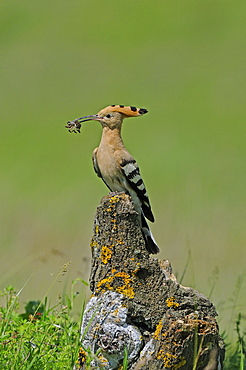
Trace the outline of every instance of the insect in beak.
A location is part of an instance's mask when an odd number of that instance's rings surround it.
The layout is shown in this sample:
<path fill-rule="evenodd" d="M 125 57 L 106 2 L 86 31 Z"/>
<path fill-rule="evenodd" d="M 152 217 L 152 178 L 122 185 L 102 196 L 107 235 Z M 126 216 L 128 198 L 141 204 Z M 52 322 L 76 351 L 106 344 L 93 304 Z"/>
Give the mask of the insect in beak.
<path fill-rule="evenodd" d="M 88 115 L 90 116 L 86 116 L 78 118 L 72 121 L 68 121 L 66 126 L 64 127 L 67 128 L 70 133 L 74 132 L 75 133 L 80 133 L 81 125 L 82 127 L 81 123 L 88 121 L 94 120 L 99 121 L 103 118 L 96 115 Z"/>

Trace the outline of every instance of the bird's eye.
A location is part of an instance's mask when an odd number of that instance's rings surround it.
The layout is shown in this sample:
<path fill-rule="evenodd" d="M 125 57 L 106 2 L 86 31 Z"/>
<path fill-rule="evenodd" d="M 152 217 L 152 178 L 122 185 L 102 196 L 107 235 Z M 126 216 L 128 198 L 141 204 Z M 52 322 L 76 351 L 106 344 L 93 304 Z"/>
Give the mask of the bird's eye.
<path fill-rule="evenodd" d="M 106 117 L 107 118 L 111 118 L 111 114 L 107 114 Z"/>

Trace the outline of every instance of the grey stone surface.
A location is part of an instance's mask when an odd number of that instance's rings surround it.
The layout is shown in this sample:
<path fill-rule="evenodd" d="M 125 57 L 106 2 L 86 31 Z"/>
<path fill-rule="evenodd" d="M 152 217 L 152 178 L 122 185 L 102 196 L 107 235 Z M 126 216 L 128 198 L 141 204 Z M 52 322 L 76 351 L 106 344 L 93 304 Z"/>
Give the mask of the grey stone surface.
<path fill-rule="evenodd" d="M 142 344 L 142 337 L 140 331 L 134 326 L 127 323 L 127 316 L 128 310 L 125 303 L 125 299 L 123 295 L 112 291 L 108 291 L 97 296 L 92 297 L 88 303 L 85 310 L 81 330 L 82 336 L 81 340 L 84 348 L 88 348 L 95 354 L 100 348 L 101 350 L 98 357 L 92 361 L 91 365 L 95 368 L 103 365 L 105 369 L 117 369 L 124 358 L 125 348 L 127 351 L 129 363 L 133 361 L 139 354 Z"/>

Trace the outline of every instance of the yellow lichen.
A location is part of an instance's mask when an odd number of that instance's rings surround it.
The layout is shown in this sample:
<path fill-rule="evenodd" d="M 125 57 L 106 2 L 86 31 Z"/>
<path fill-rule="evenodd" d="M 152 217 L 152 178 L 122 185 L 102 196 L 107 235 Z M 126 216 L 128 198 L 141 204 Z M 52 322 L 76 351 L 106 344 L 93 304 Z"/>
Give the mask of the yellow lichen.
<path fill-rule="evenodd" d="M 173 368 L 172 362 L 174 362 L 172 361 L 178 357 L 174 355 L 171 355 L 173 354 L 167 352 L 163 349 L 160 349 L 157 355 L 157 359 L 162 359 L 164 363 L 164 366 L 168 368 Z"/>
<path fill-rule="evenodd" d="M 100 360 L 102 366 L 103 365 L 108 363 L 108 360 L 104 357 L 102 355 L 98 355 L 98 359 Z"/>
<path fill-rule="evenodd" d="M 113 315 L 117 317 L 119 313 L 119 308 L 117 308 L 113 311 Z"/>
<path fill-rule="evenodd" d="M 114 278 L 113 276 L 109 276 L 108 278 L 103 279 L 97 283 L 97 288 L 101 288 L 104 285 L 107 289 L 112 290 L 112 287 L 110 285 L 112 282 Z"/>
<path fill-rule="evenodd" d="M 98 245 L 98 243 L 94 241 L 93 237 L 90 244 L 90 246 L 91 248 L 99 246 Z"/>
<path fill-rule="evenodd" d="M 162 318 L 157 325 L 156 328 L 156 329 L 153 335 L 153 338 L 157 340 L 160 340 L 161 338 L 161 332 L 163 325 Z"/>
<path fill-rule="evenodd" d="M 109 201 L 111 202 L 109 203 L 114 203 L 119 202 L 119 198 L 116 194 L 115 196 L 112 196 Z"/>
<path fill-rule="evenodd" d="M 86 351 L 81 347 L 80 347 L 78 355 L 78 359 L 77 363 L 81 366 L 82 366 L 86 359 L 87 355 Z"/>
<path fill-rule="evenodd" d="M 130 276 L 124 272 L 119 272 L 115 274 L 115 277 L 119 277 L 123 279 L 124 285 L 120 287 L 117 287 L 116 290 L 117 292 L 125 295 L 129 297 L 129 298 L 133 298 L 134 296 L 134 294 L 133 287 L 130 285 L 132 281 Z"/>
<path fill-rule="evenodd" d="M 167 298 L 166 301 L 167 307 L 174 308 L 175 308 L 179 307 L 179 303 L 178 303 L 174 301 L 174 297 L 169 297 L 171 298 Z"/>
<path fill-rule="evenodd" d="M 113 254 L 112 250 L 106 246 L 102 246 L 101 252 L 101 256 L 100 256 L 103 263 L 106 264 L 107 264 L 110 259 L 112 258 L 112 254 Z"/>
<path fill-rule="evenodd" d="M 95 227 L 95 233 L 98 233 L 99 231 L 99 226 L 97 224 Z"/>
<path fill-rule="evenodd" d="M 174 365 L 173 366 L 173 370 L 176 370 L 180 368 L 184 365 L 186 364 L 186 360 L 183 358 L 178 364 Z"/>
<path fill-rule="evenodd" d="M 100 291 L 105 291 L 105 289 L 110 290 L 112 290 L 124 295 L 130 298 L 134 298 L 134 291 L 132 286 L 131 285 L 132 280 L 130 276 L 124 272 L 118 272 L 113 275 L 101 280 L 97 284 L 97 289 L 102 290 Z M 118 287 L 118 280 L 116 286 L 115 281 L 116 278 L 121 278 L 122 280 L 122 285 Z M 112 272 L 116 272 L 116 270 L 112 270 Z"/>
<path fill-rule="evenodd" d="M 132 271 L 132 275 L 135 275 L 140 269 L 138 266 L 136 269 Z"/>

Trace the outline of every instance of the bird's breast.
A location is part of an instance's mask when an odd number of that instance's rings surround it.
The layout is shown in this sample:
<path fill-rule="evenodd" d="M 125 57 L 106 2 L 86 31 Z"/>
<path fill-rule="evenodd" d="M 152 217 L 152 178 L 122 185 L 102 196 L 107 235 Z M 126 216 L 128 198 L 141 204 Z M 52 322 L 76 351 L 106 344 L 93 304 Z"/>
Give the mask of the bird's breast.
<path fill-rule="evenodd" d="M 108 148 L 105 150 L 99 147 L 97 153 L 97 163 L 101 174 L 104 181 L 110 189 L 111 191 L 116 192 L 124 192 L 130 195 L 134 204 L 136 210 L 141 216 L 141 202 L 138 197 L 136 193 L 133 189 L 129 184 L 121 168 L 119 161 L 117 160 L 118 156 L 115 156 L 115 151 Z"/>
<path fill-rule="evenodd" d="M 122 183 L 122 173 L 121 169 L 114 156 L 114 151 L 109 149 L 109 147 L 105 152 L 105 150 L 98 148 L 97 157 L 97 162 L 103 179 L 111 190 L 114 191 L 125 191 L 124 187 Z"/>

